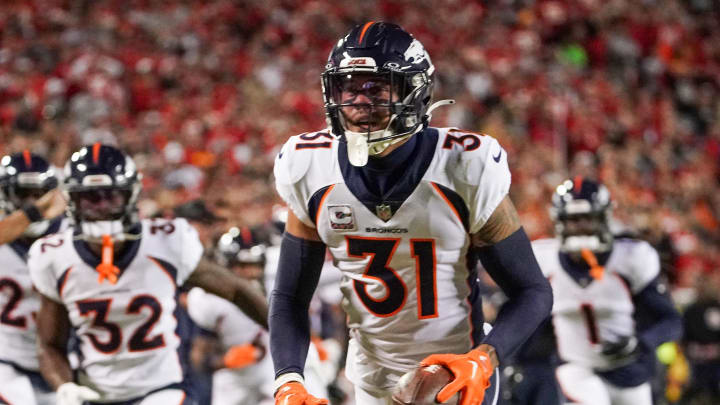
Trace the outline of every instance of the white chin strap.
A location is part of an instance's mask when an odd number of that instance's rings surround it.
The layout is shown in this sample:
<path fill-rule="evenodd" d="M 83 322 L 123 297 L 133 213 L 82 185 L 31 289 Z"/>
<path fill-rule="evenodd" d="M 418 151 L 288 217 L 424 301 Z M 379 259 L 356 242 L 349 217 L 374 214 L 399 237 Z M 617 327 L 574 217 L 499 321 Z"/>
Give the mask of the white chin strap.
<path fill-rule="evenodd" d="M 110 235 L 114 241 L 121 241 L 131 239 L 133 235 L 127 234 L 124 229 L 123 222 L 120 220 L 109 220 L 107 221 L 83 221 L 80 223 L 81 233 L 80 238 L 90 242 L 101 242 L 103 235 Z"/>
<path fill-rule="evenodd" d="M 596 252 L 603 252 L 609 250 L 609 247 L 607 243 L 603 243 L 597 235 L 577 235 L 575 236 L 568 236 L 564 238 L 561 248 L 562 251 L 570 253 L 571 252 L 579 252 L 583 249 L 587 249 Z"/>
<path fill-rule="evenodd" d="M 353 166 L 359 167 L 366 166 L 369 156 L 375 156 L 381 154 L 390 146 L 403 141 L 423 129 L 423 125 L 419 125 L 415 131 L 404 136 L 383 141 L 377 142 L 368 142 L 375 139 L 379 139 L 392 136 L 393 132 L 390 128 L 397 115 L 394 114 L 389 121 L 385 129 L 369 132 L 356 132 L 345 129 L 345 134 L 347 145 L 348 159 Z M 448 99 L 438 101 L 430 106 L 427 111 L 428 121 L 429 122 L 433 110 L 441 106 L 455 104 L 454 100 Z"/>
<path fill-rule="evenodd" d="M 48 229 L 50 225 L 50 220 L 42 220 L 44 221 L 35 222 L 31 223 L 25 230 L 23 233 L 24 237 L 36 238 L 43 235 Z"/>

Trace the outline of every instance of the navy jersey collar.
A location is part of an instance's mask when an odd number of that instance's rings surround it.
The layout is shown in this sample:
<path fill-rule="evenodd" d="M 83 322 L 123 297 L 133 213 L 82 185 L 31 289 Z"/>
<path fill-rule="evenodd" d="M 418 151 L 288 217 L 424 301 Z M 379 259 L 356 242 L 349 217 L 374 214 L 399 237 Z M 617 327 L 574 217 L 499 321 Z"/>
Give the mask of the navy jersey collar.
<path fill-rule="evenodd" d="M 559 252 L 559 257 L 560 263 L 565 272 L 579 285 L 583 288 L 587 286 L 594 280 L 590 274 L 590 266 L 583 261 L 574 261 L 567 252 Z M 611 251 L 607 252 L 595 254 L 599 264 L 605 266 L 610 256 Z"/>
<path fill-rule="evenodd" d="M 439 135 L 437 130 L 433 128 L 427 128 L 413 136 L 404 144 L 383 158 L 370 158 L 366 166 L 360 167 L 353 166 L 349 161 L 347 155 L 347 145 L 343 142 L 339 142 L 338 155 L 338 160 L 345 183 L 348 188 L 355 197 L 374 214 L 378 205 L 385 204 L 389 205 L 393 215 L 418 185 L 426 172 L 434 156 Z"/>
<path fill-rule="evenodd" d="M 130 264 L 137 254 L 141 243 L 141 238 L 126 241 L 123 250 L 116 255 L 114 263 L 120 271 L 119 278 L 124 272 L 124 271 Z M 86 241 L 79 239 L 75 239 L 73 242 L 74 247 L 78 254 L 84 262 L 93 268 L 96 268 L 101 262 L 101 258 L 92 251 L 89 245 Z M 130 229 L 129 233 L 136 234 L 141 234 L 141 224 L 139 224 Z"/>

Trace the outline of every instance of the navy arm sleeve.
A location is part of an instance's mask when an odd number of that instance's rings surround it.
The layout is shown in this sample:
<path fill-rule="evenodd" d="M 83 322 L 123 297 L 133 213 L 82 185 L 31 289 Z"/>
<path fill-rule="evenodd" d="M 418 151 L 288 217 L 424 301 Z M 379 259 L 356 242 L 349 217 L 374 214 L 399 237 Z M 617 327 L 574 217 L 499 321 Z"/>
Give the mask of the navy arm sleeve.
<path fill-rule="evenodd" d="M 532 250 L 530 242 L 523 228 L 521 228 L 505 239 L 493 245 L 479 248 L 478 255 L 485 269 L 509 299 L 501 308 L 492 329 L 483 342 L 491 345 L 495 348 L 500 361 L 511 355 L 535 330 L 550 314 L 553 300 L 551 287 L 543 275 Z"/>
<path fill-rule="evenodd" d="M 326 246 L 321 242 L 305 240 L 285 233 L 282 241 L 275 285 L 270 297 L 269 318 L 270 348 L 274 364 L 276 378 L 284 373 L 294 372 L 302 375 L 309 346 L 310 336 L 309 305 L 314 292 L 317 286 L 324 261 Z"/>
<path fill-rule="evenodd" d="M 683 328 L 681 316 L 674 307 L 672 302 L 666 292 L 666 287 L 656 278 L 642 290 L 633 297 L 638 315 L 638 338 L 641 343 L 649 349 L 653 349 L 664 342 L 675 341 L 681 338 Z"/>

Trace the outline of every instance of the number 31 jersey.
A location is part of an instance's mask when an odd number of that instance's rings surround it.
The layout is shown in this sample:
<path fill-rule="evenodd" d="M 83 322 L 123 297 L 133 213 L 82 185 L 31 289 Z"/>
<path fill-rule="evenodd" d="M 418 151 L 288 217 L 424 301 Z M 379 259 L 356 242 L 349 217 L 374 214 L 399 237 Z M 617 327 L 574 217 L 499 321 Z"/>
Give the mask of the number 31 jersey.
<path fill-rule="evenodd" d="M 364 354 L 388 369 L 405 372 L 428 354 L 442 352 L 467 352 L 480 336 L 479 325 L 473 323 L 469 298 L 477 275 L 468 269 L 466 257 L 470 243 L 469 234 L 477 232 L 509 191 L 510 179 L 506 153 L 493 137 L 468 133 L 452 128 L 428 128 L 417 134 L 407 174 L 394 188 L 407 188 L 400 198 L 389 197 L 385 200 L 369 201 L 352 175 L 352 168 L 347 161 L 346 145 L 324 131 L 291 137 L 283 147 L 275 162 L 275 175 L 278 192 L 299 219 L 306 225 L 316 229 L 343 275 L 341 287 L 351 332 Z M 386 385 L 388 382 L 368 381 L 364 385 Z"/>
<path fill-rule="evenodd" d="M 29 263 L 30 273 L 34 284 L 41 294 L 65 306 L 80 343 L 78 382 L 99 392 L 103 401 L 119 401 L 142 396 L 151 391 L 183 380 L 183 372 L 177 352 L 181 340 L 176 333 L 177 320 L 173 314 L 177 307 L 177 289 L 191 274 L 202 256 L 203 248 L 195 230 L 183 219 L 168 220 L 142 220 L 141 239 L 129 241 L 123 255 L 115 257 L 115 265 L 121 270 L 115 285 L 106 280 L 100 282 L 95 268 L 99 263 L 98 257 L 90 251 L 87 243 L 74 239 L 73 229 L 38 240 L 31 248 Z"/>

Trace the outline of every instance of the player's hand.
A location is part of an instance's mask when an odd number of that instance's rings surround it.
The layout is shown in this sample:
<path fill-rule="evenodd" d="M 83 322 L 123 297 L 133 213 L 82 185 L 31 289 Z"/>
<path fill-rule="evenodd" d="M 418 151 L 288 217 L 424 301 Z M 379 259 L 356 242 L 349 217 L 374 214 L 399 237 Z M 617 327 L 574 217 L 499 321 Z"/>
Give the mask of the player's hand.
<path fill-rule="evenodd" d="M 67 203 L 65 199 L 62 195 L 59 189 L 53 189 L 41 196 L 35 203 L 36 206 L 45 219 L 52 219 L 64 213 Z"/>
<path fill-rule="evenodd" d="M 242 368 L 254 364 L 263 357 L 264 353 L 262 349 L 252 344 L 247 344 L 243 345 L 237 345 L 230 348 L 223 357 L 223 363 L 226 368 Z"/>
<path fill-rule="evenodd" d="M 485 391 L 490 385 L 490 381 L 494 368 L 490 355 L 481 348 L 477 348 L 465 354 L 460 355 L 454 354 L 437 354 L 431 355 L 422 360 L 421 365 L 424 366 L 435 364 L 444 366 L 452 372 L 455 378 L 442 389 L 438 393 L 436 397 L 437 402 L 444 403 L 461 390 L 462 392 L 460 405 L 480 405 L 484 399 Z"/>
<path fill-rule="evenodd" d="M 622 363 L 630 363 L 637 357 L 640 348 L 638 339 L 634 336 L 619 336 L 614 339 L 601 342 L 600 353 L 611 361 L 615 363 L 621 362 Z"/>
<path fill-rule="evenodd" d="M 305 388 L 300 382 L 292 381 L 281 386 L 277 391 L 275 398 L 275 405 L 326 405 L 329 403 L 327 399 L 318 399 L 308 393 Z"/>
<path fill-rule="evenodd" d="M 66 382 L 58 387 L 56 392 L 57 396 L 57 405 L 81 405 L 86 401 L 91 401 L 98 400 L 101 398 L 100 394 L 90 388 L 78 385 L 72 382 Z"/>

